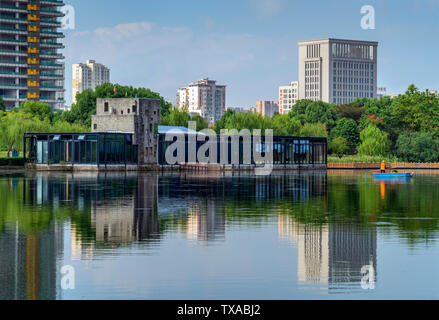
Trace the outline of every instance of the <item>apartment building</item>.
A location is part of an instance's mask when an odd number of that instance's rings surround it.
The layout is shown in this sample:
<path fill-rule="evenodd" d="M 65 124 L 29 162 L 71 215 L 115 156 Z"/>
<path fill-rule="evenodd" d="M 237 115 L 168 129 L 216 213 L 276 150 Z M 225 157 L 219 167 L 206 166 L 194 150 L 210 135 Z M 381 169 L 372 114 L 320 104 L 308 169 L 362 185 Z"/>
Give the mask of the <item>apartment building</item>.
<path fill-rule="evenodd" d="M 63 1 L 53 0 L 2 0 L 0 8 L 0 95 L 3 99 L 7 109 L 17 107 L 26 100 L 34 100 L 48 103 L 54 109 L 62 109 L 65 105 L 64 95 L 65 65 L 62 61 L 65 57 L 57 51 L 65 47 L 57 39 L 64 38 L 64 34 L 58 31 L 62 24 L 58 19 L 65 15 L 59 10 L 64 5 Z"/>
<path fill-rule="evenodd" d="M 216 81 L 206 78 L 190 84 L 187 87 L 181 88 L 177 91 L 177 106 L 179 109 L 186 108 L 190 114 L 199 115 L 204 118 L 210 125 L 221 118 L 225 111 L 226 87 L 225 85 L 220 85 L 216 84 Z"/>
<path fill-rule="evenodd" d="M 289 84 L 290 85 L 284 86 L 280 86 L 279 89 L 279 113 L 282 114 L 286 114 L 290 113 L 294 105 L 297 103 L 298 99 L 298 90 L 299 85 L 298 81 L 294 81 Z"/>
<path fill-rule="evenodd" d="M 85 64 L 81 63 L 72 65 L 72 102 L 76 104 L 76 94 L 88 89 L 95 90 L 97 86 L 110 82 L 110 69 L 102 64 L 98 63 L 94 60 L 87 60 Z"/>
<path fill-rule="evenodd" d="M 279 112 L 279 107 L 276 101 L 257 101 L 256 104 L 256 112 L 260 114 L 264 117 L 272 117 L 277 113 Z"/>
<path fill-rule="evenodd" d="M 335 39 L 329 39 L 324 39 L 304 41 L 299 41 L 299 99 L 307 99 L 316 101 L 320 100 L 325 102 L 339 104 L 349 103 L 357 98 L 375 98 L 377 95 L 377 56 L 378 42 Z"/>

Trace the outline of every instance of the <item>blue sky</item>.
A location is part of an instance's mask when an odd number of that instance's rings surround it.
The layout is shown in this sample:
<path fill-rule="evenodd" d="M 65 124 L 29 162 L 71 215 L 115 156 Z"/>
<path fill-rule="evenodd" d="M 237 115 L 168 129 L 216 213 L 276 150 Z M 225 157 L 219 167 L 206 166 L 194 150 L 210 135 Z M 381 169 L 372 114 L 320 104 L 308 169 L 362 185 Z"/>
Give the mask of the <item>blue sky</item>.
<path fill-rule="evenodd" d="M 177 88 L 207 76 L 227 86 L 227 106 L 253 106 L 257 100 L 277 100 L 277 87 L 297 79 L 297 41 L 302 40 L 326 37 L 379 41 L 378 87 L 387 87 L 388 93 L 403 93 L 412 82 L 422 89 L 439 89 L 439 66 L 437 62 L 439 23 L 439 0 L 301 0 L 223 0 L 219 1 L 197 0 L 178 1 L 164 0 L 68 0 L 65 2 L 75 8 L 75 30 L 66 30 L 66 90 L 67 103 L 71 104 L 71 65 L 89 59 L 95 59 L 111 68 L 111 81 L 120 84 L 146 87 L 158 92 L 169 101 L 174 103 Z M 363 5 L 373 5 L 376 11 L 376 30 L 363 30 L 360 25 L 362 15 L 360 11 Z"/>

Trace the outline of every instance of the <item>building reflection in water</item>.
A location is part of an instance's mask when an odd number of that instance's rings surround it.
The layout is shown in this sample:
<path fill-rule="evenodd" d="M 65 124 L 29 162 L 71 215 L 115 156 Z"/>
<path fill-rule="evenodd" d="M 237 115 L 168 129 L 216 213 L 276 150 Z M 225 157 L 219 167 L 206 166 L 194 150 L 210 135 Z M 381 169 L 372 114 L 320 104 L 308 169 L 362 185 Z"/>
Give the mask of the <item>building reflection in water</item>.
<path fill-rule="evenodd" d="M 345 284 L 351 284 L 355 283 L 360 284 L 363 276 L 361 272 L 363 266 L 373 266 L 375 274 L 375 282 L 377 274 L 377 237 L 375 229 L 361 229 L 354 224 L 332 223 L 320 225 L 300 223 L 295 221 L 294 217 L 284 214 L 279 214 L 279 234 L 280 238 L 289 240 L 297 246 L 298 254 L 298 281 L 302 283 L 327 283 L 330 289 L 336 289 L 341 287 Z"/>

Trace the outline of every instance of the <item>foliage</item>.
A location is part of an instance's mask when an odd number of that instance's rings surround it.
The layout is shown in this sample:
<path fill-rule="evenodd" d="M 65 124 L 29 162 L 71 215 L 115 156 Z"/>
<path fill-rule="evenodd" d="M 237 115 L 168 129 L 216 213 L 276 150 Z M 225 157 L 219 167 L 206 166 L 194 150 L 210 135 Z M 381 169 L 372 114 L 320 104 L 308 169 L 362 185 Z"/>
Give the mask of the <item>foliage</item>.
<path fill-rule="evenodd" d="M 5 111 L 6 109 L 6 107 L 4 101 L 2 97 L 0 97 L 0 111 Z"/>
<path fill-rule="evenodd" d="M 301 128 L 300 132 L 300 136 L 307 137 L 328 137 L 328 132 L 325 124 L 319 123 L 307 123 Z"/>
<path fill-rule="evenodd" d="M 358 100 L 354 101 L 355 102 L 335 106 L 334 109 L 336 112 L 339 118 L 342 118 L 351 119 L 357 123 L 359 122 L 362 116 L 367 109 L 367 108 L 364 103 Z"/>
<path fill-rule="evenodd" d="M 395 157 L 389 156 L 372 156 L 362 155 L 356 154 L 358 155 L 346 155 L 341 158 L 337 155 L 329 155 L 328 158 L 328 162 L 331 163 L 379 163 L 383 160 L 384 160 L 388 163 L 395 162 L 399 162 L 399 159 Z"/>
<path fill-rule="evenodd" d="M 26 101 L 22 103 L 19 110 L 24 113 L 27 114 L 31 115 L 32 117 L 36 117 L 40 120 L 43 121 L 47 119 L 51 121 L 53 117 L 53 113 L 52 110 L 48 104 L 42 102 L 29 100 L 31 101 Z"/>
<path fill-rule="evenodd" d="M 169 126 L 173 126 L 188 127 L 188 122 L 193 120 L 196 124 L 196 130 L 199 131 L 208 128 L 208 124 L 205 119 L 198 115 L 191 116 L 185 109 L 180 110 L 176 108 L 171 108 L 169 113 L 161 118 L 161 125 Z"/>
<path fill-rule="evenodd" d="M 339 156 L 340 158 L 347 153 L 350 149 L 348 145 L 348 141 L 344 138 L 340 136 L 332 140 L 329 144 L 329 150 L 331 154 L 335 154 Z"/>
<path fill-rule="evenodd" d="M 354 120 L 345 118 L 341 118 L 337 123 L 336 127 L 332 130 L 331 135 L 333 139 L 341 137 L 345 139 L 347 143 L 348 148 L 347 152 L 353 153 L 358 145 L 360 141 L 360 137 L 357 124 Z"/>
<path fill-rule="evenodd" d="M 134 88 L 131 86 L 123 86 L 116 84 L 107 83 L 96 87 L 96 91 L 86 90 L 76 95 L 76 103 L 72 105 L 71 110 L 63 113 L 61 117 L 65 121 L 82 125 L 89 127 L 91 126 L 91 116 L 96 113 L 96 98 L 149 98 L 161 100 L 161 116 L 164 117 L 171 111 L 172 105 L 164 100 L 159 93 L 154 92 L 149 89 L 143 88 Z"/>
<path fill-rule="evenodd" d="M 397 141 L 396 148 L 396 153 L 398 157 L 407 162 L 437 162 L 439 159 L 439 146 L 438 142 L 434 140 L 432 134 L 427 132 L 416 132 L 414 133 L 405 133 L 400 136 Z"/>
<path fill-rule="evenodd" d="M 301 100 L 297 102 L 297 103 L 289 114 L 290 116 L 299 120 L 303 125 L 308 124 L 313 124 L 320 123 L 325 124 L 327 129 L 330 130 L 334 127 L 338 118 L 337 114 L 334 109 L 335 105 L 326 103 L 321 101 Z"/>
<path fill-rule="evenodd" d="M 24 158 L 0 158 L 0 167 L 3 166 L 24 166 Z"/>
<path fill-rule="evenodd" d="M 372 124 L 368 124 L 370 125 L 360 133 L 360 137 L 362 142 L 359 148 L 359 152 L 361 155 L 378 156 L 386 156 L 388 153 L 388 134 L 380 130 L 379 128 Z"/>

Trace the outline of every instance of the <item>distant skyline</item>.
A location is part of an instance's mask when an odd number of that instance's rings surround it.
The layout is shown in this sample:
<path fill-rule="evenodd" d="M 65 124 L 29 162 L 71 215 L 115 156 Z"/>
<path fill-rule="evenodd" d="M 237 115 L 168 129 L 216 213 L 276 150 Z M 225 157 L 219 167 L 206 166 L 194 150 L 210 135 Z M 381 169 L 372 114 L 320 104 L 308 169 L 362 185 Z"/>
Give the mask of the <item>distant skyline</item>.
<path fill-rule="evenodd" d="M 388 1 L 368 0 L 311 0 L 307 1 L 283 0 L 250 0 L 213 2 L 197 0 L 182 2 L 167 0 L 149 2 L 137 0 L 121 1 L 94 0 L 90 1 L 73 0 L 64 2 L 75 7 L 76 29 L 65 31 L 66 79 L 66 104 L 71 105 L 72 64 L 92 59 L 104 64 L 112 70 L 111 81 L 119 84 L 146 87 L 158 92 L 170 102 L 175 103 L 177 89 L 189 83 L 207 77 L 227 86 L 226 106 L 254 106 L 257 100 L 277 100 L 277 90 L 279 85 L 286 85 L 298 78 L 298 41 L 321 38 L 335 38 L 378 41 L 378 87 L 386 87 L 388 93 L 402 94 L 412 82 L 421 89 L 439 90 L 436 59 L 439 43 L 435 40 L 439 31 L 439 0 Z M 360 25 L 362 15 L 360 11 L 363 5 L 373 5 L 376 11 L 376 30 L 363 30 Z"/>

